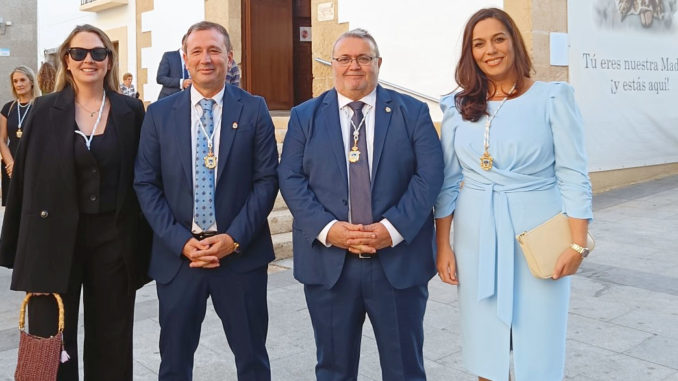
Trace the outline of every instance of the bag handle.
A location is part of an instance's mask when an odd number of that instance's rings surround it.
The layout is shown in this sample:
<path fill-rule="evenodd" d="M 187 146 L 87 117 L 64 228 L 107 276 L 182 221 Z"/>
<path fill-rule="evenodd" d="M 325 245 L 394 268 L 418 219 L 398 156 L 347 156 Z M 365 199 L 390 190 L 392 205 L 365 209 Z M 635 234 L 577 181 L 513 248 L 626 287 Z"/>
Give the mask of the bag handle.
<path fill-rule="evenodd" d="M 64 308 L 63 304 L 62 299 L 59 294 L 55 293 L 51 293 L 56 299 L 59 311 L 58 322 L 58 333 L 62 333 L 64 329 Z M 19 325 L 19 329 L 23 331 L 25 327 L 25 314 L 27 306 L 29 299 L 35 294 L 28 292 L 25 297 L 22 303 L 20 310 Z"/>

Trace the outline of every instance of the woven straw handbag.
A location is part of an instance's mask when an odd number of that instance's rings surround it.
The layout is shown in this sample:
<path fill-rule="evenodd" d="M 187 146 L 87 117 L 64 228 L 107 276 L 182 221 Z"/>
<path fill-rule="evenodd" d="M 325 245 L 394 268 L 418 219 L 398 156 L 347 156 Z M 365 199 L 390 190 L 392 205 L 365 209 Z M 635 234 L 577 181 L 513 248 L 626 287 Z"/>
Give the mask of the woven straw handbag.
<path fill-rule="evenodd" d="M 28 292 L 21 305 L 19 321 L 20 339 L 19 345 L 17 366 L 15 374 L 15 381 L 51 381 L 56 380 L 58 368 L 60 363 L 60 355 L 63 349 L 64 309 L 61 297 L 55 293 L 51 294 L 55 297 L 59 308 L 58 329 L 56 335 L 46 338 L 35 336 L 30 334 L 25 331 L 25 314 L 27 305 L 29 300 L 33 294 Z"/>

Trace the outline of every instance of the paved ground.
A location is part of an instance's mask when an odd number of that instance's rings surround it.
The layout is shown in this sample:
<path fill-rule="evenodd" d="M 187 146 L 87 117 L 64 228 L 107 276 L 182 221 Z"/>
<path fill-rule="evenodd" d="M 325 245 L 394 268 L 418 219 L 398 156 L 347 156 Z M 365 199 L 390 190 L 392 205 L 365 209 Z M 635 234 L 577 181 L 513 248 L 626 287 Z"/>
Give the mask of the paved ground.
<path fill-rule="evenodd" d="M 678 175 L 668 178 L 605 193 L 594 197 L 595 220 L 591 229 L 597 240 L 597 248 L 574 277 L 569 322 L 566 379 L 579 381 L 662 380 L 678 380 Z M 270 317 L 268 346 L 274 380 L 313 381 L 314 349 L 313 335 L 304 300 L 302 286 L 293 279 L 289 261 L 285 261 L 270 275 L 268 296 Z M 461 366 L 458 333 L 458 307 L 454 288 L 444 285 L 436 278 L 429 283 L 430 295 L 425 321 L 425 364 L 429 380 L 474 380 Z M 154 380 L 159 365 L 157 307 L 155 288 L 151 283 L 138 292 L 135 321 L 135 380 Z M 194 379 L 198 381 L 236 380 L 232 356 L 215 313 L 211 306 L 204 323 L 200 347 L 196 354 Z M 1 268 L 0 276 L 0 341 L 0 380 L 12 380 L 18 340 L 16 323 L 21 294 L 8 291 L 10 272 Z M 364 331 L 359 381 L 381 380 L 375 341 L 370 327 L 367 323 Z"/>

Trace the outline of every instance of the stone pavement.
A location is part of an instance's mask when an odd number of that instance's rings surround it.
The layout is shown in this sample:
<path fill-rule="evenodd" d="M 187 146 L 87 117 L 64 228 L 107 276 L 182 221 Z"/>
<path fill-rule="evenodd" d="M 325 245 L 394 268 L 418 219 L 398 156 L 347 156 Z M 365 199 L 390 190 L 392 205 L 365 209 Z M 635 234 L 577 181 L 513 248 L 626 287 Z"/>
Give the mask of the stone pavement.
<path fill-rule="evenodd" d="M 566 380 L 586 381 L 657 380 L 678 380 L 678 175 L 605 193 L 594 196 L 595 221 L 590 228 L 597 241 L 596 249 L 574 277 L 569 322 Z M 314 340 L 301 285 L 293 279 L 290 259 L 271 266 L 268 297 L 270 318 L 268 346 L 274 380 L 306 381 L 314 379 Z M 430 295 L 425 320 L 425 364 L 429 381 L 453 380 L 468 381 L 476 379 L 465 372 L 460 361 L 458 310 L 455 289 L 434 278 L 429 285 Z M 154 285 L 149 284 L 138 292 L 135 317 L 134 380 L 154 380 L 159 365 L 157 303 Z M 194 380 L 199 381 L 236 380 L 233 358 L 218 319 L 211 305 L 204 322 L 200 345 L 195 356 Z M 0 380 L 12 380 L 18 340 L 17 325 L 18 307 L 23 294 L 9 291 L 10 270 L 0 270 L 0 339 Z M 359 381 L 381 380 L 375 341 L 370 325 L 366 323 L 363 337 Z"/>

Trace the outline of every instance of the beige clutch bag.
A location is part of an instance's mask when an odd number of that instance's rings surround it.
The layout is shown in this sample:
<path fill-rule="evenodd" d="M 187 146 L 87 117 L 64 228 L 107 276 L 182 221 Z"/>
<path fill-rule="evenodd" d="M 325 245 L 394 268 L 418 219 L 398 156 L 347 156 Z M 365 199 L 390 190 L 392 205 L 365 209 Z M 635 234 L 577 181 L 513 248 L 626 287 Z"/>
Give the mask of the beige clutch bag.
<path fill-rule="evenodd" d="M 566 249 L 570 247 L 572 240 L 568 221 L 568 217 L 560 213 L 538 226 L 528 231 L 526 231 L 516 236 L 524 255 L 531 273 L 538 278 L 550 278 L 553 274 L 556 263 L 559 257 Z M 589 233 L 587 239 L 587 246 L 591 252 L 595 245 L 593 238 Z"/>

